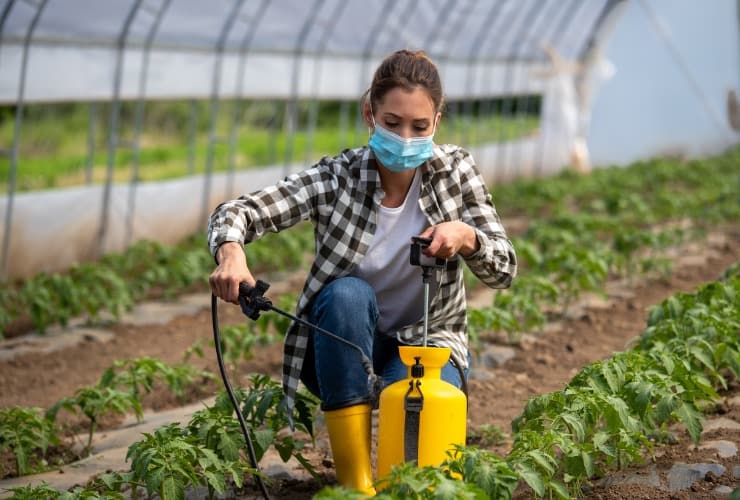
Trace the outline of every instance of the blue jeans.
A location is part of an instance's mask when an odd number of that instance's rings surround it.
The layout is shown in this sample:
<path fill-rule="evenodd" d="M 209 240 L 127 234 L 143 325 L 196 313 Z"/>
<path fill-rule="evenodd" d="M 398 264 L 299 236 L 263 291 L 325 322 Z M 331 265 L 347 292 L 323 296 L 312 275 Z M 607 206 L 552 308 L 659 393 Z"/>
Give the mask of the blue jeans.
<path fill-rule="evenodd" d="M 344 277 L 331 282 L 320 291 L 311 307 L 310 322 L 360 347 L 372 362 L 374 371 L 383 381 L 384 386 L 406 378 L 408 369 L 402 362 L 398 354 L 399 343 L 394 335 L 390 336 L 376 331 L 376 323 L 379 315 L 374 291 L 368 283 L 356 277 Z M 373 396 L 368 385 L 368 375 L 362 367 L 359 353 L 354 349 L 314 330 L 310 335 L 308 347 L 301 375 L 301 379 L 309 391 L 321 399 L 321 410 L 334 410 L 372 401 Z M 441 378 L 459 388 L 462 384 L 459 371 L 450 360 L 441 370 Z M 465 370 L 465 378 L 469 373 Z"/>

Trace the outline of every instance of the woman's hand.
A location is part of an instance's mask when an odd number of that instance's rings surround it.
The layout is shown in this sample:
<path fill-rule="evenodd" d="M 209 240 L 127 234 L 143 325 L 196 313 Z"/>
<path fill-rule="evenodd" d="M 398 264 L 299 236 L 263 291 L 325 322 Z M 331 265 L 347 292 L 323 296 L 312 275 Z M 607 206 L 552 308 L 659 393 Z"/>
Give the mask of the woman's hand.
<path fill-rule="evenodd" d="M 480 246 L 475 230 L 466 223 L 458 221 L 451 221 L 438 224 L 430 227 L 420 234 L 420 237 L 431 238 L 432 240 L 429 246 L 421 251 L 429 257 L 435 257 L 445 259 L 451 259 L 458 253 L 464 257 L 468 257 L 478 250 Z"/>
<path fill-rule="evenodd" d="M 212 292 L 214 295 L 228 302 L 238 304 L 239 283 L 244 282 L 251 286 L 255 286 L 255 280 L 248 269 L 244 250 L 241 244 L 236 242 L 226 242 L 220 246 L 216 254 L 217 266 L 210 276 L 209 280 Z"/>

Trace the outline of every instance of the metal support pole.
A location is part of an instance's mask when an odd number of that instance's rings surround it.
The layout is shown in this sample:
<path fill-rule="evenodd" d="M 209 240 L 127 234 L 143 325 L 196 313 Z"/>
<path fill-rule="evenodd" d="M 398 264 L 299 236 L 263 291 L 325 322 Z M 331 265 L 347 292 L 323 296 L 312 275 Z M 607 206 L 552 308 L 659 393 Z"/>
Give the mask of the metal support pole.
<path fill-rule="evenodd" d="M 320 100 L 319 93 L 319 87 L 323 69 L 323 59 L 325 56 L 329 38 L 335 26 L 327 22 L 324 27 L 324 31 L 318 45 L 316 66 L 313 73 L 312 92 L 313 97 L 310 102 L 307 119 L 307 138 L 305 152 L 304 161 L 307 166 L 313 161 L 313 150 L 318 123 L 319 107 Z M 336 20 L 340 18 L 348 2 L 340 0 L 339 4 L 332 14 L 333 19 Z"/>
<path fill-rule="evenodd" d="M 204 183 L 202 197 L 201 213 L 200 216 L 201 220 L 207 220 L 210 210 L 210 194 L 216 143 L 218 139 L 216 133 L 219 109 L 219 96 L 223 55 L 227 38 L 236 20 L 245 0 L 237 0 L 234 4 L 232 8 L 228 13 L 222 26 L 216 46 L 216 57 L 213 68 L 212 85 L 210 100 L 210 112 L 209 135 L 206 156 Z"/>
<path fill-rule="evenodd" d="M 268 0 L 262 0 L 262 1 L 256 12 L 251 19 L 251 25 L 248 25 L 246 32 L 240 44 L 235 92 L 229 136 L 228 177 L 226 183 L 224 197 L 227 198 L 231 197 L 234 190 L 234 178 L 236 166 L 236 152 L 238 148 L 238 136 L 243 115 L 242 96 L 246 64 L 246 60 L 249 53 L 257 30 L 262 20 L 268 4 Z"/>
<path fill-rule="evenodd" d="M 432 30 L 437 32 L 430 33 L 425 42 L 431 46 L 436 45 L 438 39 L 442 39 L 444 34 L 450 35 L 444 39 L 443 44 L 447 51 L 437 57 L 436 60 L 437 66 L 441 69 L 451 58 L 450 53 L 455 44 L 458 37 L 465 32 L 464 24 L 468 15 L 475 6 L 476 2 L 469 0 L 465 2 L 455 2 L 454 8 L 446 4 L 444 9 L 440 10 L 439 15 L 443 14 L 447 17 L 439 19 L 437 25 L 447 27 L 447 29 Z M 450 101 L 448 104 L 448 123 L 453 135 L 449 142 L 458 143 L 461 135 L 460 133 L 461 119 L 459 111 L 461 107 L 459 101 Z M 449 6 L 451 10 L 446 10 Z"/>
<path fill-rule="evenodd" d="M 93 181 L 94 158 L 96 146 L 95 141 L 95 132 L 97 124 L 97 106 L 95 102 L 90 102 L 88 105 L 88 116 L 87 151 L 86 159 L 85 180 L 87 185 L 91 185 Z"/>
<path fill-rule="evenodd" d="M 367 33 L 368 33 L 361 56 L 361 68 L 358 77 L 358 94 L 362 95 L 366 89 L 367 82 L 365 80 L 368 66 L 376 43 L 380 38 L 380 34 L 389 17 L 392 13 L 396 5 L 400 5 L 400 3 L 393 0 L 386 0 L 375 23 Z M 356 140 L 358 129 L 364 128 L 362 102 L 358 102 L 356 109 L 354 125 L 350 130 L 352 134 L 351 139 L 352 145 L 356 144 Z M 344 119 L 340 116 L 340 121 Z"/>
<path fill-rule="evenodd" d="M 196 149 L 199 112 L 199 106 L 196 99 L 191 99 L 189 106 L 188 135 L 188 162 L 187 167 L 188 175 L 193 175 L 195 171 Z"/>
<path fill-rule="evenodd" d="M 504 142 L 509 139 L 509 134 L 505 130 L 508 124 L 506 122 L 510 114 L 514 112 L 513 107 L 514 99 L 513 95 L 510 95 L 513 84 L 515 70 L 514 65 L 521 61 L 517 58 L 521 51 L 516 49 L 522 45 L 521 39 L 531 27 L 533 22 L 541 11 L 541 6 L 540 2 L 536 2 L 526 9 L 522 9 L 518 18 L 520 22 L 517 27 L 511 40 L 509 49 L 513 49 L 514 56 L 511 58 L 507 52 L 506 56 L 508 65 L 506 67 L 501 118 L 499 133 L 498 147 L 499 147 L 497 163 L 502 174 L 497 180 L 501 179 L 505 179 L 508 168 L 505 162 L 505 156 L 508 145 Z"/>
<path fill-rule="evenodd" d="M 2 253 L 2 262 L 0 268 L 0 279 L 6 279 L 8 275 L 10 244 L 12 232 L 12 217 L 15 193 L 15 189 L 18 161 L 18 153 L 21 129 L 23 122 L 24 101 L 30 46 L 34 31 L 47 4 L 48 0 L 43 0 L 35 6 L 37 9 L 26 31 L 23 48 L 18 92 L 16 102 L 12 143 L 10 153 L 10 164 L 8 184 L 8 198 L 5 216 Z M 0 34 L 10 11 L 15 2 L 10 2 L 3 11 L 0 20 Z"/>
<path fill-rule="evenodd" d="M 292 159 L 296 130 L 298 106 L 298 88 L 300 80 L 301 62 L 304 52 L 304 46 L 311 29 L 315 23 L 316 18 L 323 5 L 325 0 L 315 0 L 309 11 L 310 13 L 305 19 L 298 36 L 296 40 L 296 44 L 293 53 L 293 61 L 291 81 L 291 94 L 287 102 L 286 117 L 284 161 L 284 175 L 289 175 L 289 166 Z"/>
<path fill-rule="evenodd" d="M 121 103 L 120 95 L 125 47 L 130 28 L 136 13 L 141 6 L 142 0 L 136 0 L 133 4 L 126 17 L 121 31 L 117 40 L 116 64 L 114 73 L 113 92 L 110 115 L 106 177 L 103 192 L 101 215 L 98 233 L 97 250 L 98 256 L 102 256 L 105 252 L 105 242 L 108 232 L 110 201 L 117 148 L 119 140 L 118 135 Z"/>
<path fill-rule="evenodd" d="M 140 146 L 141 131 L 143 127 L 146 100 L 146 90 L 152 45 L 160 26 L 165 13 L 171 4 L 171 0 L 163 0 L 158 9 L 154 13 L 154 18 L 146 38 L 142 58 L 142 67 L 139 76 L 139 86 L 135 114 L 135 129 L 133 142 L 131 183 L 128 195 L 128 207 L 126 217 L 126 226 L 125 247 L 129 246 L 133 240 L 136 194 L 136 187 L 139 180 Z"/>
<path fill-rule="evenodd" d="M 473 84 L 475 77 L 473 69 L 475 65 L 480 63 L 480 55 L 488 35 L 494 32 L 492 28 L 498 18 L 505 1 L 505 0 L 493 3 L 491 8 L 488 12 L 478 32 L 474 35 L 470 53 L 468 55 L 468 66 L 466 74 L 466 92 L 467 96 L 465 110 L 466 114 L 472 115 L 472 101 L 471 96 L 473 92 Z M 465 140 L 468 146 L 474 144 L 477 139 L 477 134 L 473 134 L 468 130 L 465 136 Z M 482 99 L 479 99 L 479 110 Z M 480 113 L 478 115 L 480 119 Z"/>

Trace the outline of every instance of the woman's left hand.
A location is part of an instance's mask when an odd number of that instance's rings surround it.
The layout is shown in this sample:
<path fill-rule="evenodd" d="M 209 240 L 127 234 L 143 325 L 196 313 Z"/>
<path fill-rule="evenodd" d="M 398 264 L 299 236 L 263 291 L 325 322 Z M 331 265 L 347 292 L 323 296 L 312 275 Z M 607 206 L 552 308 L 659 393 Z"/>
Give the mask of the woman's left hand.
<path fill-rule="evenodd" d="M 430 227 L 423 231 L 419 236 L 432 239 L 430 245 L 421 252 L 430 257 L 435 257 L 445 259 L 451 259 L 458 253 L 464 257 L 468 257 L 478 250 L 480 246 L 475 230 L 466 223 L 458 221 L 451 221 L 438 224 Z"/>

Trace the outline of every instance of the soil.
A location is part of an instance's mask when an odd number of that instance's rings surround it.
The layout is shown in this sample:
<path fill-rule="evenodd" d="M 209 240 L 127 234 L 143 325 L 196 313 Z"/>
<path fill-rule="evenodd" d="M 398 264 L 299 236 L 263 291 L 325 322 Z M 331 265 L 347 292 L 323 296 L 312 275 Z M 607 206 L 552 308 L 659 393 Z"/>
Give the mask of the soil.
<path fill-rule="evenodd" d="M 607 298 L 587 297 L 563 319 L 553 324 L 542 334 L 525 335 L 519 343 L 510 345 L 516 352 L 516 356 L 499 368 L 491 369 L 475 366 L 469 384 L 469 435 L 486 424 L 502 428 L 507 434 L 507 441 L 486 448 L 504 455 L 511 444 L 508 438 L 511 420 L 521 412 L 529 397 L 559 389 L 586 364 L 626 349 L 631 341 L 644 329 L 649 307 L 679 291 L 690 292 L 700 285 L 716 279 L 730 265 L 740 260 L 740 231 L 734 229 L 682 250 L 675 260 L 670 277 L 632 283 L 610 283 Z M 0 408 L 19 406 L 48 408 L 61 398 L 73 395 L 77 388 L 96 383 L 104 371 L 116 360 L 134 357 L 151 356 L 172 364 L 182 361 L 184 353 L 197 342 L 203 342 L 205 358 L 191 358 L 189 363 L 218 374 L 214 357 L 207 346 L 212 337 L 208 292 L 203 291 L 203 309 L 193 314 L 179 316 L 164 324 L 136 326 L 119 322 L 105 326 L 114 335 L 107 342 L 91 337 L 84 342 L 49 353 L 33 352 L 0 361 Z M 722 484 L 735 488 L 739 482 L 732 477 L 732 467 L 740 464 L 738 455 L 723 462 L 730 466 L 725 475 L 696 483 L 686 495 L 633 484 L 592 485 L 583 491 L 587 498 L 609 499 L 624 498 L 713 498 L 712 489 Z M 247 373 L 266 373 L 279 380 L 282 357 L 282 342 L 256 349 L 254 359 L 243 363 L 231 377 L 234 385 Z M 204 380 L 194 390 L 178 399 L 161 387 L 145 397 L 145 407 L 155 410 L 170 408 L 213 395 L 221 386 L 220 379 Z M 719 461 L 710 450 L 696 450 L 681 430 L 677 444 L 657 447 L 661 454 L 651 462 L 657 465 L 700 460 Z M 273 483 L 270 493 L 273 498 L 310 498 L 320 486 L 315 481 L 297 482 Z M 325 451 L 317 449 L 306 454 L 329 484 L 334 481 L 331 463 Z M 245 319 L 238 307 L 220 302 L 220 322 L 222 326 L 243 323 Z M 707 439 L 726 439 L 740 444 L 740 432 L 715 431 Z M 74 433 L 81 429 L 82 419 L 63 411 L 60 415 Z M 492 292 L 477 289 L 471 292 L 471 303 L 489 303 Z M 281 283 L 286 289 L 299 286 L 303 276 L 295 276 Z M 114 416 L 101 423 L 102 429 L 115 427 L 123 418 Z M 740 422 L 740 408 L 726 408 Z M 532 493 L 523 488 L 516 495 L 525 499 Z M 729 398 L 738 393 L 737 384 L 725 395 Z M 0 466 L 6 470 L 10 467 L 5 456 Z"/>

